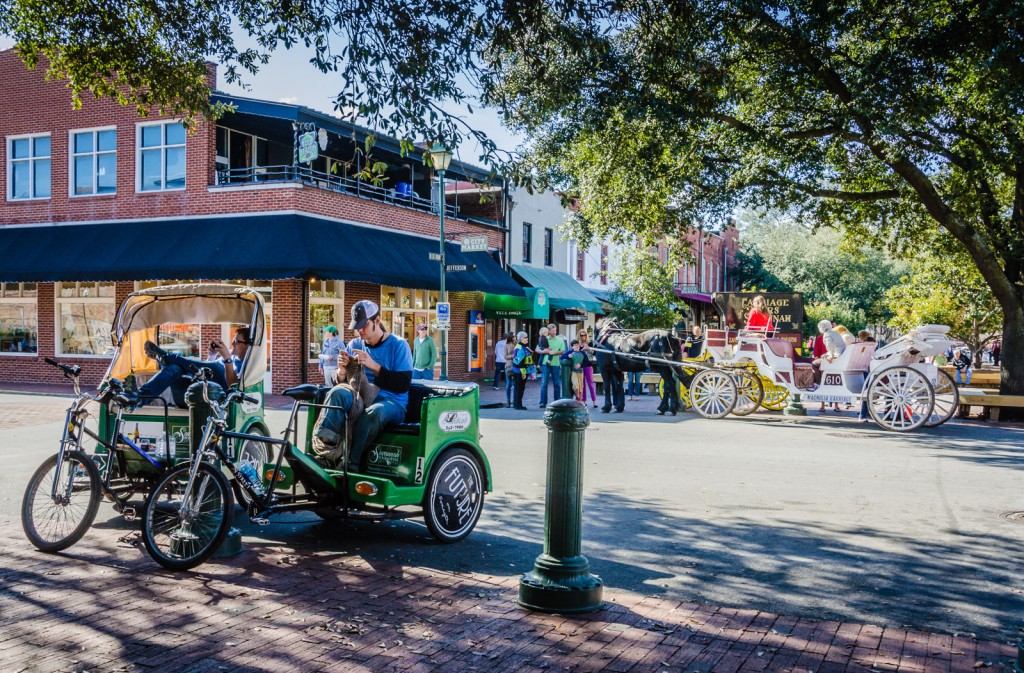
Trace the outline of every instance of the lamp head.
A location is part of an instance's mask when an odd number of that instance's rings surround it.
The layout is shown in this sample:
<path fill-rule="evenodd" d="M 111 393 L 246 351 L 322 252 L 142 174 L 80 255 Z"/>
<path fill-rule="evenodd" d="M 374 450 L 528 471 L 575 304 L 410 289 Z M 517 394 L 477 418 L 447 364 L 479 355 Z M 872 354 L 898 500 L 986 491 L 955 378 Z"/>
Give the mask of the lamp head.
<path fill-rule="evenodd" d="M 439 143 L 435 143 L 429 153 L 434 169 L 438 171 L 446 171 L 451 163 L 452 157 L 452 152 L 448 150 L 445 146 Z"/>

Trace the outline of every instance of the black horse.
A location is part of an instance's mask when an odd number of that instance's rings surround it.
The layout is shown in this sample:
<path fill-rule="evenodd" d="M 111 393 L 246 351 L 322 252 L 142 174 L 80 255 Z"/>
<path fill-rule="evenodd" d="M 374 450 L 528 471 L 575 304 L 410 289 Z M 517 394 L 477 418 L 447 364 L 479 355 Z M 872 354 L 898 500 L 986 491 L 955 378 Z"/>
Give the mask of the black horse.
<path fill-rule="evenodd" d="M 621 379 L 623 372 L 642 372 L 648 367 L 648 361 L 630 355 L 639 355 L 681 363 L 683 352 L 683 341 L 672 331 L 661 329 L 653 329 L 635 333 L 623 332 L 610 316 L 598 322 L 597 344 L 604 349 L 615 352 L 614 357 L 603 357 L 598 353 L 599 364 L 602 368 L 602 379 L 606 382 L 610 380 L 605 376 L 605 368 L 613 369 L 617 373 L 615 379 Z M 663 415 L 668 412 L 675 416 L 680 407 L 678 383 L 675 378 L 675 367 L 664 363 L 650 362 L 651 371 L 661 376 L 664 395 L 658 409 L 658 414 Z"/>

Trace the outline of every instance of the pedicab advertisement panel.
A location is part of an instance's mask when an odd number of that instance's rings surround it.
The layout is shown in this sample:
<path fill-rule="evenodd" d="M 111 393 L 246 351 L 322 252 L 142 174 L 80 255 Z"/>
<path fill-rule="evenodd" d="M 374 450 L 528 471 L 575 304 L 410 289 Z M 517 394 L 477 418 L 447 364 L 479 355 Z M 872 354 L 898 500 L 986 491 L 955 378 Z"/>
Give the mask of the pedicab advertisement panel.
<path fill-rule="evenodd" d="M 804 309 L 801 293 L 772 293 L 743 292 L 739 293 L 714 293 L 712 300 L 725 320 L 725 327 L 729 334 L 729 344 L 735 344 L 738 331 L 746 328 L 746 318 L 750 312 L 752 300 L 758 296 L 763 296 L 775 326 L 775 338 L 783 339 L 792 343 L 798 348 L 802 345 L 802 331 L 804 319 Z"/>

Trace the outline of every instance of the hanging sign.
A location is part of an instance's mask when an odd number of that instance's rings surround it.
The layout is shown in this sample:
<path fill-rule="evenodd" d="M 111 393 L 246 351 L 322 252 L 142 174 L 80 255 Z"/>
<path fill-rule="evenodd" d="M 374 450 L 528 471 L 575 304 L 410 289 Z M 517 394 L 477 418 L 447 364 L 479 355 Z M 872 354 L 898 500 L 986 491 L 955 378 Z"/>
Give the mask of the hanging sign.
<path fill-rule="evenodd" d="M 317 159 L 319 155 L 315 133 L 309 132 L 299 135 L 298 159 L 300 163 L 309 163 Z"/>
<path fill-rule="evenodd" d="M 460 242 L 462 252 L 486 252 L 489 248 L 487 235 L 476 235 L 474 236 L 468 236 L 461 239 Z"/>

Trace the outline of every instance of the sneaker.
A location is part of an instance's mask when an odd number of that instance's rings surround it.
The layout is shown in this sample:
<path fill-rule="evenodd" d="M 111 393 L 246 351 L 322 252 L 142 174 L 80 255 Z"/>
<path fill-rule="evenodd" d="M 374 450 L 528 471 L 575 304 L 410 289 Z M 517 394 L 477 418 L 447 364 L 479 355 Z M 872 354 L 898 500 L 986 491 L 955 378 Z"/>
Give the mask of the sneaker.
<path fill-rule="evenodd" d="M 146 341 L 144 344 L 144 351 L 147 356 L 155 360 L 163 366 L 167 364 L 168 353 L 151 341 Z"/>

